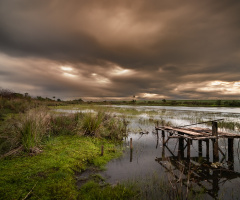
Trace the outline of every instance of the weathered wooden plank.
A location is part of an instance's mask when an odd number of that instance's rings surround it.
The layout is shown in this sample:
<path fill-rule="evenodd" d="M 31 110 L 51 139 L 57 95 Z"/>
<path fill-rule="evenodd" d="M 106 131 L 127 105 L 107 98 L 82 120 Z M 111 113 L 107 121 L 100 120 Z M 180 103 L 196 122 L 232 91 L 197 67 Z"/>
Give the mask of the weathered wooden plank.
<path fill-rule="evenodd" d="M 196 137 L 192 139 L 197 140 L 201 140 L 212 139 L 216 139 L 218 137 L 214 136 L 209 136 L 207 137 Z"/>
<path fill-rule="evenodd" d="M 198 131 L 204 131 L 207 132 L 212 130 L 208 128 L 194 127 L 190 127 L 192 128 L 188 128 L 190 129 Z"/>
<path fill-rule="evenodd" d="M 203 135 L 202 134 L 195 132 L 184 129 L 176 128 L 168 127 L 164 127 L 168 129 L 168 130 L 172 130 L 184 133 L 185 134 L 197 136 Z"/>
<path fill-rule="evenodd" d="M 183 128 L 177 128 L 166 126 L 162 126 L 160 127 L 156 127 L 156 130 L 160 130 L 165 131 L 163 130 L 169 131 L 173 131 L 180 132 L 189 136 L 198 136 L 199 138 L 193 138 L 196 139 L 204 139 L 199 137 L 206 137 L 205 139 L 207 139 L 207 138 L 211 139 L 215 139 L 215 135 L 213 138 L 212 134 L 212 130 L 208 129 L 209 128 L 192 127 L 187 129 Z M 240 134 L 229 133 L 225 132 L 218 132 L 218 136 L 221 138 L 240 138 Z M 179 135 L 176 133 L 175 133 L 175 134 Z"/>

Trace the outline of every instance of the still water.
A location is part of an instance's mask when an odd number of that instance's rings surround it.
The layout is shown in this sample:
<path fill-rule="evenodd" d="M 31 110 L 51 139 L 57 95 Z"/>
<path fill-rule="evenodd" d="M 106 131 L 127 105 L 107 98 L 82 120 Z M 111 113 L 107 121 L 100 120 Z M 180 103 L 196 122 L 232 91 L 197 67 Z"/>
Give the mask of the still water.
<path fill-rule="evenodd" d="M 223 131 L 231 133 L 239 133 L 240 113 L 240 108 L 210 108 L 200 107 L 196 108 L 190 107 L 164 107 L 156 106 L 152 107 L 148 106 L 115 106 L 111 107 L 116 113 L 120 109 L 126 110 L 139 111 L 132 115 L 130 111 L 127 116 L 129 122 L 128 127 L 129 136 L 125 139 L 124 143 L 126 148 L 123 156 L 108 163 L 106 171 L 103 173 L 109 183 L 114 184 L 128 180 L 144 179 L 152 174 L 156 174 L 161 178 L 167 181 L 181 178 L 185 183 L 189 180 L 194 188 L 202 189 L 205 192 L 204 199 L 240 199 L 240 156 L 239 139 L 234 139 L 234 147 L 233 158 L 228 157 L 227 139 L 219 139 L 219 146 L 223 154 L 219 153 L 219 162 L 213 162 L 212 142 L 210 141 L 210 148 L 209 157 L 206 156 L 206 144 L 202 141 L 202 152 L 199 152 L 198 145 L 198 141 L 193 141 L 191 148 L 191 157 L 187 160 L 187 149 L 179 151 L 178 146 L 178 139 L 171 139 L 165 147 L 160 133 L 158 138 L 155 129 L 156 122 L 162 123 L 169 123 L 173 126 L 180 126 L 195 123 L 202 121 L 206 121 L 218 119 L 224 119 L 220 124 L 219 131 Z M 133 149 L 132 153 L 130 152 L 129 143 L 131 137 L 133 141 Z M 196 126 L 201 127 L 211 128 L 211 124 L 202 124 Z M 187 144 L 185 140 L 184 146 Z"/>
<path fill-rule="evenodd" d="M 108 183 L 114 184 L 134 180 L 142 180 L 156 173 L 161 180 L 165 180 L 167 184 L 172 180 L 181 181 L 183 189 L 187 185 L 199 191 L 204 191 L 204 199 L 240 199 L 240 143 L 239 139 L 234 139 L 234 151 L 229 156 L 228 151 L 227 139 L 219 139 L 219 147 L 221 151 L 219 151 L 219 158 L 218 162 L 213 162 L 212 140 L 209 141 L 209 156 L 207 156 L 206 147 L 206 143 L 202 141 L 202 150 L 200 153 L 198 141 L 193 141 L 190 147 L 190 157 L 187 158 L 187 148 L 183 149 L 179 149 L 179 139 L 170 139 L 165 147 L 163 144 L 163 139 L 160 130 L 158 136 L 155 128 L 156 124 L 174 126 L 182 126 L 200 122 L 220 119 L 224 119 L 218 122 L 218 131 L 240 134 L 240 108 L 180 107 L 146 106 L 104 106 L 105 109 L 117 116 L 124 115 L 128 122 L 127 132 L 129 137 L 124 138 L 124 151 L 123 156 L 108 163 L 106 170 L 101 174 L 106 178 Z M 211 128 L 211 123 L 195 125 L 193 127 Z M 78 109 L 69 112 L 89 112 L 89 109 Z M 129 145 L 130 138 L 132 138 L 133 144 L 133 149 L 131 152 Z M 169 133 L 166 132 L 165 141 Z M 184 147 L 186 147 L 186 141 L 184 141 Z M 91 108 L 90 112 L 95 112 Z"/>

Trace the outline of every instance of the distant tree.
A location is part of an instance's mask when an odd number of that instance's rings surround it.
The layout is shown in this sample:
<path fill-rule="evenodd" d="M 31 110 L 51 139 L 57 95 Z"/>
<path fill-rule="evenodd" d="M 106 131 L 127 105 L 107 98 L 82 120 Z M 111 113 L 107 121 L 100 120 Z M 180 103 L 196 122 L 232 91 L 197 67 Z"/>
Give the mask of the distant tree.
<path fill-rule="evenodd" d="M 165 103 L 166 103 L 166 99 L 162 99 L 162 102 Z"/>
<path fill-rule="evenodd" d="M 0 97 L 5 98 L 9 98 L 9 99 L 13 97 L 14 95 L 13 96 L 14 92 L 8 89 L 1 89 L 0 87 Z"/>
<path fill-rule="evenodd" d="M 24 93 L 25 97 L 28 97 L 30 95 L 28 93 Z"/>
<path fill-rule="evenodd" d="M 54 101 L 56 97 L 54 95 L 53 97 Z"/>
<path fill-rule="evenodd" d="M 133 99 L 132 102 L 135 103 L 136 103 L 136 97 L 137 96 L 133 95 Z"/>
<path fill-rule="evenodd" d="M 57 101 L 60 102 L 62 100 L 58 98 Z"/>

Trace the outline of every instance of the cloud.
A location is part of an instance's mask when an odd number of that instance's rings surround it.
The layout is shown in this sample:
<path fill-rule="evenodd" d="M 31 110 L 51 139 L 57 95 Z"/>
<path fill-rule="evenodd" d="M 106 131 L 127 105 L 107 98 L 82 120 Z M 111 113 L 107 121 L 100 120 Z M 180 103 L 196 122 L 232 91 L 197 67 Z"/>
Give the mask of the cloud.
<path fill-rule="evenodd" d="M 4 0 L 0 2 L 0 79 L 1 86 L 18 90 L 30 90 L 29 93 L 45 95 L 58 95 L 64 98 L 73 98 L 77 96 L 99 97 L 114 98 L 127 97 L 137 94 L 154 94 L 159 97 L 174 98 L 203 98 L 216 97 L 237 98 L 239 94 L 235 92 L 229 93 L 214 90 L 210 93 L 206 90 L 199 90 L 198 85 L 218 81 L 235 83 L 239 81 L 240 67 L 240 16 L 239 12 L 240 2 L 236 0 L 225 0 L 220 2 L 216 0 L 204 1 L 153 1 L 134 0 L 130 2 L 126 0 L 112 1 L 108 0 L 96 1 L 71 0 L 67 1 L 62 0 L 38 1 L 24 0 L 20 1 L 14 0 L 10 1 Z M 72 69 L 71 71 L 65 70 L 61 66 L 66 66 Z M 202 87 L 211 87 L 206 84 Z M 190 84 L 194 87 L 185 87 Z"/>

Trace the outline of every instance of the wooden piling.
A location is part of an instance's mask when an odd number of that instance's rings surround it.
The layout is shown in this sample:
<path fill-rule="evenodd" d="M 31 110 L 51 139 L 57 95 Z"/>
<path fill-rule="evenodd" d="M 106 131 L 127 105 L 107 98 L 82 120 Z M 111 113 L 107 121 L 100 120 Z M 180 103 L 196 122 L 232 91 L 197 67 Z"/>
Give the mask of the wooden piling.
<path fill-rule="evenodd" d="M 132 140 L 132 138 L 130 138 L 130 149 L 133 149 Z"/>
<path fill-rule="evenodd" d="M 213 121 L 212 124 L 212 135 L 218 137 L 218 125 L 216 121 Z"/>
<path fill-rule="evenodd" d="M 218 126 L 216 121 L 213 121 L 212 124 L 212 135 L 216 137 L 216 139 L 213 139 L 213 154 L 214 162 L 220 161 L 219 160 L 218 145 Z"/>
<path fill-rule="evenodd" d="M 165 133 L 163 129 L 162 132 L 162 137 L 165 137 Z"/>
<path fill-rule="evenodd" d="M 202 140 L 198 140 L 198 149 L 199 157 L 202 157 Z"/>
<path fill-rule="evenodd" d="M 157 139 L 156 150 L 158 148 L 159 140 L 158 129 L 157 131 Z"/>
<path fill-rule="evenodd" d="M 228 138 L 228 157 L 229 169 L 233 170 L 234 168 L 234 142 L 233 138 Z"/>
<path fill-rule="evenodd" d="M 234 149 L 233 148 L 234 142 L 233 138 L 228 138 L 228 159 L 232 158 L 234 153 Z"/>
<path fill-rule="evenodd" d="M 187 139 L 187 158 L 189 161 L 190 157 L 190 147 L 191 143 L 190 139 Z"/>
<path fill-rule="evenodd" d="M 130 162 L 132 162 L 133 153 L 133 149 L 130 149 Z"/>
<path fill-rule="evenodd" d="M 209 159 L 209 140 L 207 138 L 206 143 L 206 157 L 208 161 Z"/>
<path fill-rule="evenodd" d="M 184 138 L 180 137 L 179 139 L 178 152 L 179 159 L 182 159 L 184 156 Z M 183 134 L 179 132 L 180 136 L 181 135 Z"/>
<path fill-rule="evenodd" d="M 165 144 L 165 133 L 162 129 L 161 133 L 162 135 L 163 147 Z"/>
<path fill-rule="evenodd" d="M 130 138 L 130 162 L 132 162 L 133 149 L 132 138 Z"/>

